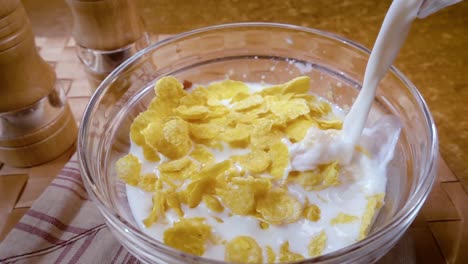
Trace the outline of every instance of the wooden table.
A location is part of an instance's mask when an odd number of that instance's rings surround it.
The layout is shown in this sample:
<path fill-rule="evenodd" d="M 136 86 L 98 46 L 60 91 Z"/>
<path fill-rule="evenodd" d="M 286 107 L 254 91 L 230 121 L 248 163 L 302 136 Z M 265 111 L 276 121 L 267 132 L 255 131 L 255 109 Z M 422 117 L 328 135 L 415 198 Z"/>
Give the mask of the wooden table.
<path fill-rule="evenodd" d="M 440 159 L 437 181 L 426 203 L 406 234 L 396 247 L 383 259 L 381 263 L 405 263 L 408 258 L 416 259 L 418 263 L 468 263 L 468 197 L 458 179 L 447 166 L 443 159 Z M 72 147 L 55 160 L 39 166 L 25 169 L 14 168 L 4 165 L 0 165 L 0 242 L 4 238 L 49 184 L 75 151 L 75 147 Z M 47 61 L 55 68 L 59 83 L 66 92 L 71 109 L 78 123 L 81 118 L 86 105 L 91 95 L 91 91 L 84 72 L 75 55 L 74 42 L 71 38 L 59 37 L 55 38 L 35 38 L 41 55 Z M 155 36 L 155 40 L 160 40 L 168 36 L 166 35 Z"/>

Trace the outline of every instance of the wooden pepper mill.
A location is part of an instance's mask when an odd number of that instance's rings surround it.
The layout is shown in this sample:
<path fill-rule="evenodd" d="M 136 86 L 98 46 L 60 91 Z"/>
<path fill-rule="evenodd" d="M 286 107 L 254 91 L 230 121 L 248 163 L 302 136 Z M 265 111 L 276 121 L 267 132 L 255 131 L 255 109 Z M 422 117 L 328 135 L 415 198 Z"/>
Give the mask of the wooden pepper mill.
<path fill-rule="evenodd" d="M 37 51 L 31 26 L 24 8 L 20 0 L 1 0 L 0 7 L 0 161 L 14 167 L 27 167 L 37 165 L 54 159 L 74 144 L 77 134 L 77 127 L 66 100 L 64 92 L 57 86 L 55 72 L 39 55 Z"/>
<path fill-rule="evenodd" d="M 131 0 L 66 0 L 72 12 L 74 20 L 73 32 L 73 36 L 77 45 L 77 55 L 84 66 L 86 71 L 91 85 L 94 90 L 108 74 L 124 61 L 140 50 L 148 46 L 150 42 L 148 35 L 144 31 L 142 23 L 137 13 L 135 1 Z"/>

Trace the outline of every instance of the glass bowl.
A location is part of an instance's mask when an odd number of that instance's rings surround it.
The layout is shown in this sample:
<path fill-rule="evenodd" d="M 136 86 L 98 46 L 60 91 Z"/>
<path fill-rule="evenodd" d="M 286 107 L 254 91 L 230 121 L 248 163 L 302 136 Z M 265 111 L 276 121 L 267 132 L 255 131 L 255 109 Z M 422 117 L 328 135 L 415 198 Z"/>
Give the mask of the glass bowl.
<path fill-rule="evenodd" d="M 227 78 L 249 82 L 281 83 L 301 75 L 309 75 L 312 80 L 313 92 L 326 98 L 345 109 L 349 109 L 361 86 L 365 68 L 370 51 L 356 43 L 332 34 L 312 29 L 289 25 L 262 23 L 241 23 L 215 26 L 183 33 L 159 42 L 137 53 L 111 73 L 103 82 L 90 100 L 81 123 L 78 142 L 78 154 L 83 181 L 91 198 L 104 217 L 109 228 L 126 249 L 143 262 L 156 263 L 225 263 L 180 252 L 148 236 L 138 228 L 128 205 L 124 183 L 117 178 L 114 169 L 115 161 L 129 151 L 129 126 L 138 113 L 144 110 L 153 96 L 153 87 L 156 80 L 165 75 L 170 75 L 194 83 L 203 84 Z M 369 235 L 364 239 L 343 249 L 296 263 L 374 263 L 393 247 L 414 219 L 430 191 L 436 176 L 436 167 L 438 155 L 438 143 L 435 125 L 425 102 L 413 84 L 393 66 L 381 83 L 368 121 L 372 122 L 384 114 L 392 114 L 399 118 L 403 126 L 393 161 L 390 163 L 385 204 L 378 215 Z"/>

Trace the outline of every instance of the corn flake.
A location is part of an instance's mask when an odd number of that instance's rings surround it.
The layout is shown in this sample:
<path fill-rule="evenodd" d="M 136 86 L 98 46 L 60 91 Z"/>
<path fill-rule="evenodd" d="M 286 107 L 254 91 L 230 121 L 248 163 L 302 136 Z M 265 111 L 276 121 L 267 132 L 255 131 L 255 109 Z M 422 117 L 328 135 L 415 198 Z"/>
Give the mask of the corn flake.
<path fill-rule="evenodd" d="M 341 130 L 343 125 L 343 121 L 338 119 L 324 120 L 326 119 L 315 119 L 315 120 L 317 123 L 319 128 L 324 130 L 328 129 L 332 129 Z"/>
<path fill-rule="evenodd" d="M 218 125 L 211 123 L 205 123 L 201 124 L 191 123 L 190 125 L 189 123 L 190 136 L 195 140 L 202 140 L 213 139 L 217 137 L 220 132 L 220 128 Z"/>
<path fill-rule="evenodd" d="M 380 209 L 381 208 L 383 204 L 384 194 L 376 194 L 378 195 L 374 195 L 367 198 L 367 203 L 365 211 L 361 219 L 362 219 L 361 225 L 360 227 L 359 240 L 360 240 L 364 239 L 367 235 L 369 231 L 372 221 L 374 218 L 376 210 Z"/>
<path fill-rule="evenodd" d="M 289 250 L 289 241 L 285 241 L 280 248 L 279 259 L 282 262 L 286 262 L 303 260 L 304 258 L 303 256 L 297 253 L 295 253 Z"/>
<path fill-rule="evenodd" d="M 116 163 L 115 167 L 118 177 L 120 178 L 128 184 L 134 186 L 138 185 L 139 177 L 140 177 L 141 165 L 138 158 L 132 154 L 128 154 L 123 157 L 120 158 Z"/>
<path fill-rule="evenodd" d="M 270 156 L 264 151 L 260 149 L 254 149 L 249 153 L 245 155 L 239 156 L 237 156 L 237 160 L 239 161 L 240 165 L 244 167 L 247 170 L 252 173 L 260 173 L 266 170 L 270 164 L 271 162 Z"/>
<path fill-rule="evenodd" d="M 269 152 L 271 160 L 270 174 L 276 179 L 280 179 L 284 177 L 285 171 L 289 164 L 289 152 L 288 148 L 284 143 L 278 142 L 271 146 Z"/>
<path fill-rule="evenodd" d="M 217 189 L 217 193 L 220 197 L 225 206 L 230 209 L 231 212 L 238 215 L 248 215 L 254 212 L 255 206 L 255 196 L 252 190 L 249 186 L 236 185 L 232 185 L 231 188 L 223 189 Z"/>
<path fill-rule="evenodd" d="M 196 145 L 190 154 L 190 156 L 202 164 L 202 166 L 204 166 L 213 163 L 215 159 L 214 160 L 214 155 L 205 147 L 202 145 Z"/>
<path fill-rule="evenodd" d="M 248 236 L 238 236 L 227 243 L 225 251 L 225 260 L 230 262 L 243 263 L 262 263 L 263 259 L 262 250 L 255 240 Z"/>
<path fill-rule="evenodd" d="M 315 222 L 319 221 L 321 216 L 321 212 L 320 208 L 316 205 L 314 204 L 313 204 L 306 206 L 306 207 L 303 212 L 303 216 L 304 218 L 309 220 L 310 221 Z"/>
<path fill-rule="evenodd" d="M 186 120 L 194 120 L 201 119 L 208 115 L 210 109 L 206 106 L 200 105 L 191 106 L 181 105 L 175 109 L 175 113 L 179 115 L 182 118 Z"/>
<path fill-rule="evenodd" d="M 266 246 L 266 251 L 267 259 L 268 263 L 274 263 L 276 259 L 276 255 L 274 251 L 270 246 Z"/>
<path fill-rule="evenodd" d="M 284 123 L 297 118 L 308 113 L 309 112 L 309 108 L 307 105 L 305 100 L 298 98 L 299 99 L 294 99 L 286 101 L 287 100 L 282 100 L 277 102 L 273 102 L 270 107 L 272 113 L 279 118 L 279 123 Z"/>
<path fill-rule="evenodd" d="M 307 93 L 310 87 L 310 77 L 306 76 L 301 76 L 289 81 L 283 85 L 282 93 L 287 94 L 285 93 L 302 94 Z"/>
<path fill-rule="evenodd" d="M 137 186 L 143 190 L 147 192 L 152 192 L 156 190 L 157 186 L 157 176 L 153 173 L 149 173 L 147 174 L 141 175 L 138 180 L 138 182 Z"/>
<path fill-rule="evenodd" d="M 182 157 L 182 158 L 165 162 L 159 165 L 159 167 L 158 167 L 161 172 L 173 172 L 180 171 L 190 165 L 191 162 L 190 158 L 186 157 Z"/>
<path fill-rule="evenodd" d="M 158 150 L 167 157 L 174 159 L 180 158 L 188 153 L 191 147 L 191 141 L 189 135 L 189 131 L 187 123 L 183 120 L 175 118 L 166 122 L 163 127 L 162 131 L 163 137 L 159 146 Z"/>
<path fill-rule="evenodd" d="M 229 99 L 235 96 L 236 94 L 241 93 L 248 93 L 249 91 L 249 87 L 244 83 L 239 81 L 229 80 L 223 80 L 225 81 L 215 82 L 210 84 L 207 88 L 208 92 L 216 94 L 220 99 Z"/>
<path fill-rule="evenodd" d="M 237 102 L 232 105 L 232 109 L 236 111 L 244 111 L 248 109 L 259 105 L 263 103 L 263 97 L 259 95 L 254 95 L 249 97 L 248 97 L 241 101 Z"/>
<path fill-rule="evenodd" d="M 333 225 L 341 224 L 345 224 L 353 222 L 359 220 L 359 217 L 347 214 L 340 212 L 336 217 L 330 220 L 330 224 Z"/>
<path fill-rule="evenodd" d="M 245 124 L 239 123 L 233 128 L 228 128 L 222 133 L 221 138 L 224 141 L 230 143 L 248 142 L 250 135 L 250 126 Z"/>
<path fill-rule="evenodd" d="M 165 205 L 165 196 L 163 192 L 155 192 L 157 193 L 153 194 L 152 200 L 153 204 L 152 209 L 149 215 L 146 219 L 142 220 L 146 228 L 149 228 L 153 223 L 157 222 L 160 217 L 165 217 L 166 206 Z"/>
<path fill-rule="evenodd" d="M 309 255 L 313 257 L 321 255 L 325 249 L 327 244 L 327 236 L 325 232 L 326 231 L 321 231 L 320 233 L 312 238 L 308 246 L 308 249 Z"/>
<path fill-rule="evenodd" d="M 157 150 L 152 147 L 148 145 L 144 144 L 142 147 L 143 153 L 145 159 L 151 162 L 156 162 L 160 161 L 160 158 L 158 153 Z"/>
<path fill-rule="evenodd" d="M 280 189 L 276 189 L 270 191 L 265 195 L 258 200 L 256 206 L 256 210 L 259 214 L 261 219 L 268 223 L 273 224 L 280 224 L 291 223 L 297 221 L 301 217 L 303 208 L 302 209 L 302 205 L 295 197 Z"/>
<path fill-rule="evenodd" d="M 149 123 L 141 132 L 141 134 L 144 138 L 145 142 L 145 144 L 152 148 L 156 150 L 160 147 L 162 147 L 161 140 L 163 133 L 163 128 L 164 124 L 162 120 L 160 119 L 155 119 Z"/>
<path fill-rule="evenodd" d="M 295 143 L 301 141 L 305 136 L 308 130 L 315 122 L 314 122 L 310 120 L 298 118 L 289 123 L 285 130 L 285 132 L 291 142 Z"/>
<path fill-rule="evenodd" d="M 213 195 L 204 195 L 203 198 L 203 200 L 206 205 L 211 211 L 219 213 L 223 212 L 224 208 L 218 199 Z"/>
<path fill-rule="evenodd" d="M 156 119 L 160 119 L 157 112 L 152 110 L 148 110 L 146 111 L 141 113 L 135 118 L 130 127 L 130 139 L 138 145 L 143 146 L 145 143 L 145 138 L 142 134 L 141 131 L 147 127 L 149 123 Z"/>
<path fill-rule="evenodd" d="M 164 243 L 172 247 L 187 253 L 199 256 L 203 255 L 205 251 L 207 241 L 212 237 L 212 231 L 210 226 L 204 223 L 204 218 L 181 218 L 180 221 L 174 223 L 173 226 L 165 230 L 163 235 L 163 239 Z"/>

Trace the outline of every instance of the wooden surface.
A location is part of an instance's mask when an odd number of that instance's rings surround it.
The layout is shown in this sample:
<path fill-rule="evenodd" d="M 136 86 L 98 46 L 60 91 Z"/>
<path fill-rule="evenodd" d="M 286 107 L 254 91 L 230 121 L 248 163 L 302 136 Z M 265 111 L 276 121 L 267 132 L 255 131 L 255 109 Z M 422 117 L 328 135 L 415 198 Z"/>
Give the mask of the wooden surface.
<path fill-rule="evenodd" d="M 436 184 L 420 213 L 408 231 L 394 249 L 379 262 L 381 263 L 468 263 L 468 197 L 457 177 L 453 174 L 444 161 L 440 159 L 439 170 Z M 26 169 L 18 169 L 6 166 L 0 167 L 0 242 L 49 184 L 75 151 L 74 147 L 53 161 L 43 165 Z M 91 93 L 89 85 L 84 71 L 76 58 L 74 48 L 75 43 L 72 39 L 57 37 L 59 38 L 37 38 L 36 41 L 41 55 L 56 71 L 58 80 L 67 94 L 69 104 L 78 124 Z M 162 35 L 154 39 L 161 39 L 167 36 Z"/>

